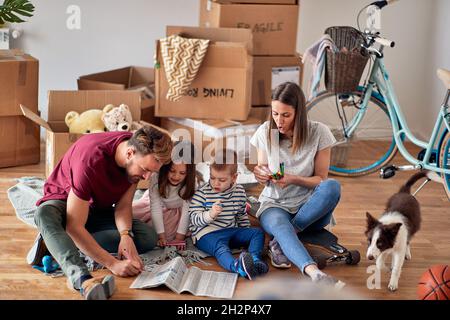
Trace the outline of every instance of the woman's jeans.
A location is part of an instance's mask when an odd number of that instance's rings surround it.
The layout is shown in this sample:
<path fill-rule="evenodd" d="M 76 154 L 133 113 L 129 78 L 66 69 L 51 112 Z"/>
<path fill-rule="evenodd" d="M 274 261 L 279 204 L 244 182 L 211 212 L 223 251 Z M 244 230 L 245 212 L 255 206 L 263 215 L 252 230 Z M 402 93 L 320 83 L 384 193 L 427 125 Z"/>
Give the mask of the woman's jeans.
<path fill-rule="evenodd" d="M 287 211 L 280 208 L 269 208 L 263 211 L 260 217 L 260 221 L 263 228 L 266 232 L 273 236 L 280 246 L 283 252 L 289 260 L 293 263 L 303 272 L 308 265 L 316 264 L 298 238 L 297 233 L 306 230 L 320 230 L 329 224 L 334 210 L 338 203 L 340 198 L 340 183 L 333 179 L 328 179 L 318 184 L 309 199 L 301 206 L 296 214 L 292 214 Z"/>

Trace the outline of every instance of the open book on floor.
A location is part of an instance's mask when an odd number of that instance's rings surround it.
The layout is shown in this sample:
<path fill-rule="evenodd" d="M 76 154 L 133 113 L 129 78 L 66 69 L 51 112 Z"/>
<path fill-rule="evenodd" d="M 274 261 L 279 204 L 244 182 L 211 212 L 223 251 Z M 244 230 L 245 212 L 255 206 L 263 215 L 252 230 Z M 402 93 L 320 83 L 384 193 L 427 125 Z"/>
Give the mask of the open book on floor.
<path fill-rule="evenodd" d="M 140 274 L 131 285 L 130 288 L 135 289 L 143 289 L 156 287 L 161 285 L 165 285 L 173 291 L 179 294 L 186 291 L 198 296 L 206 296 L 216 298 L 226 298 L 231 299 L 233 295 L 236 286 L 238 275 L 234 273 L 224 272 L 206 271 L 194 266 L 188 268 L 181 257 L 176 257 L 170 261 L 157 267 L 151 272 L 145 271 Z"/>

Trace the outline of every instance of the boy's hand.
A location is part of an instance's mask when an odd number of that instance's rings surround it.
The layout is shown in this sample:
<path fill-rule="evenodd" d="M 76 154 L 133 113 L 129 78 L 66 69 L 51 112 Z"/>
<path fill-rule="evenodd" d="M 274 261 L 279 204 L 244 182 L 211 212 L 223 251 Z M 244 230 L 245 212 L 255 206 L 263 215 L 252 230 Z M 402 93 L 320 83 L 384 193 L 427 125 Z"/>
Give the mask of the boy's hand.
<path fill-rule="evenodd" d="M 221 205 L 221 200 L 219 200 L 215 202 L 211 209 L 209 213 L 211 218 L 214 219 L 221 213 L 223 209 Z"/>

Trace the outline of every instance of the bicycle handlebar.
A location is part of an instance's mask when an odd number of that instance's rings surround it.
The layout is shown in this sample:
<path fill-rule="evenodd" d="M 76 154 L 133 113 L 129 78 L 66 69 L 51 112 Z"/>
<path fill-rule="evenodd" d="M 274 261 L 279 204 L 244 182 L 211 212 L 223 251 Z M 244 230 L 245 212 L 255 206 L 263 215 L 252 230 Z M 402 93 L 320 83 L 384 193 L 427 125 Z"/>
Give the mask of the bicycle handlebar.
<path fill-rule="evenodd" d="M 395 46 L 395 42 L 384 38 L 378 37 L 374 39 L 375 41 L 376 42 L 383 46 L 389 47 L 393 48 Z"/>
<path fill-rule="evenodd" d="M 387 5 L 389 5 L 397 1 L 400 1 L 398 0 L 386 0 L 382 1 L 376 1 L 372 3 L 371 4 L 371 5 L 375 5 L 376 6 L 380 9 L 381 9 Z"/>
<path fill-rule="evenodd" d="M 374 33 L 364 34 L 364 35 L 368 41 L 368 46 L 366 46 L 367 49 L 369 45 L 370 46 L 375 42 L 385 47 L 389 47 L 393 48 L 395 46 L 395 42 L 384 38 L 380 37 L 378 31 L 375 35 Z M 386 6 L 398 1 L 400 0 L 383 0 L 381 1 L 376 1 L 370 4 L 369 6 L 375 6 L 379 8 L 380 10 Z"/>

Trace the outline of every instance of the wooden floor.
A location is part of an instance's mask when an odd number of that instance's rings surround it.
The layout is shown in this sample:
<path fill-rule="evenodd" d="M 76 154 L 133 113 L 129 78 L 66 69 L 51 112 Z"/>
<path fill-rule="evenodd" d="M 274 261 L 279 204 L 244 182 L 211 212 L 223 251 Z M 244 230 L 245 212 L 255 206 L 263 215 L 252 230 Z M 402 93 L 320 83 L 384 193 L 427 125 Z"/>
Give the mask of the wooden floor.
<path fill-rule="evenodd" d="M 377 174 L 356 178 L 336 178 L 342 183 L 342 198 L 335 212 L 335 216 L 338 224 L 332 231 L 340 238 L 340 243 L 349 248 L 359 250 L 363 256 L 358 266 L 337 265 L 325 269 L 331 274 L 347 283 L 347 289 L 360 298 L 375 299 L 416 299 L 416 285 L 421 275 L 429 266 L 437 264 L 450 264 L 450 204 L 441 185 L 430 183 L 419 193 L 418 198 L 422 206 L 423 223 L 422 228 L 412 242 L 412 260 L 405 262 L 397 293 L 392 293 L 387 290 L 388 274 L 382 274 L 380 289 L 368 289 L 366 283 L 371 273 L 367 273 L 367 268 L 374 264 L 365 258 L 366 240 L 364 236 L 365 220 L 365 212 L 369 211 L 378 217 L 382 212 L 386 199 L 395 192 L 411 173 L 399 173 L 394 179 L 384 181 L 379 179 Z M 66 278 L 50 278 L 26 265 L 25 256 L 36 235 L 36 230 L 18 220 L 7 197 L 6 190 L 17 182 L 13 179 L 24 176 L 34 176 L 43 177 L 44 168 L 42 163 L 38 165 L 0 169 L 0 299 L 80 299 L 80 295 L 71 291 L 66 287 Z M 118 286 L 114 299 L 196 299 L 190 294 L 178 295 L 165 288 L 146 290 L 128 289 L 133 279 L 116 279 Z M 291 284 L 297 281 L 300 287 L 302 277 L 297 269 L 279 270 L 271 268 L 270 273 L 259 281 L 268 281 L 282 275 L 292 279 Z M 234 296 L 245 299 L 245 295 L 256 283 L 240 278 Z M 398 155 L 393 163 L 400 164 L 406 162 Z M 221 270 L 215 263 L 206 269 Z M 109 273 L 102 270 L 98 274 Z M 212 259 L 206 260 L 213 263 Z M 251 193 L 257 193 L 256 189 Z"/>

